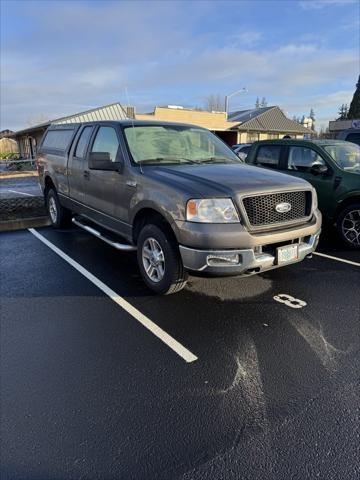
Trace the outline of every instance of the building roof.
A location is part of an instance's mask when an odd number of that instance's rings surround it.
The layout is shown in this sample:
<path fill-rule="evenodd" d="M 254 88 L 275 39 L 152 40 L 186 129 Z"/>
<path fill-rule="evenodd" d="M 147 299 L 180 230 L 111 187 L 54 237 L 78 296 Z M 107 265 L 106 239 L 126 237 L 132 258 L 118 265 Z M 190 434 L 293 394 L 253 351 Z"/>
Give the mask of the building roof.
<path fill-rule="evenodd" d="M 238 121 L 242 123 L 247 121 L 253 118 L 255 118 L 261 114 L 275 107 L 261 107 L 263 108 L 258 108 L 239 111 L 229 113 L 228 118 L 229 121 Z"/>
<path fill-rule="evenodd" d="M 69 116 L 63 117 L 52 121 L 51 123 L 57 124 L 72 123 L 79 123 L 92 121 L 107 120 L 119 120 L 126 119 L 127 115 L 125 109 L 118 103 L 111 104 L 100 107 L 82 112 Z"/>
<path fill-rule="evenodd" d="M 7 129 L 0 131 L 0 139 L 3 138 L 5 138 L 9 136 L 13 133 L 14 133 L 14 132 L 8 129 Z"/>
<path fill-rule="evenodd" d="M 267 107 L 230 113 L 228 119 L 230 122 L 238 121 L 239 125 L 236 127 L 238 130 L 251 131 L 281 132 L 303 134 L 312 134 L 313 132 L 295 121 L 288 119 L 283 112 L 278 106 L 274 106 L 270 107 Z"/>
<path fill-rule="evenodd" d="M 116 102 L 111 104 L 88 110 L 68 116 L 55 119 L 36 125 L 27 128 L 16 132 L 11 135 L 15 137 L 21 135 L 30 133 L 39 130 L 45 130 L 51 124 L 79 123 L 92 121 L 105 120 L 122 120 L 128 118 L 127 110 L 131 107 L 126 107 L 127 111 L 120 103 Z"/>

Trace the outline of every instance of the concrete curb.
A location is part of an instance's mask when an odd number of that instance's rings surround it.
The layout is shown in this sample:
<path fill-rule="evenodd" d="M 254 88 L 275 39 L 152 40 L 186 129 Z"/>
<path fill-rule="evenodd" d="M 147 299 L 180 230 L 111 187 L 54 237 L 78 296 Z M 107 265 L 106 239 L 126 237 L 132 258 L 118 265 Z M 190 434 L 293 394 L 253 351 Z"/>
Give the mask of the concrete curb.
<path fill-rule="evenodd" d="M 4 221 L 0 221 L 0 231 L 8 231 L 24 229 L 33 228 L 38 228 L 50 225 L 51 223 L 49 217 L 43 216 L 45 217 L 35 217 L 25 218 L 13 220 Z"/>
<path fill-rule="evenodd" d="M 0 180 L 17 178 L 34 177 L 38 177 L 38 172 L 34 171 L 35 172 L 23 172 L 18 174 L 14 173 L 8 173 L 10 174 L 4 173 L 0 173 Z"/>

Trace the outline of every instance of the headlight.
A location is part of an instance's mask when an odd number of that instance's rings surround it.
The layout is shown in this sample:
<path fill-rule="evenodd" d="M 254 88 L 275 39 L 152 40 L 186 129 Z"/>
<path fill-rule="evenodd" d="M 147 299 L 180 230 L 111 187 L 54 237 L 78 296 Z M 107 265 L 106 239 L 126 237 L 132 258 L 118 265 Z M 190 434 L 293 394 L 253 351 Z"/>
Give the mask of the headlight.
<path fill-rule="evenodd" d="M 236 223 L 240 221 L 234 205 L 231 199 L 227 198 L 220 199 L 219 197 L 214 199 L 192 199 L 187 202 L 186 217 L 188 221 L 203 223 Z"/>

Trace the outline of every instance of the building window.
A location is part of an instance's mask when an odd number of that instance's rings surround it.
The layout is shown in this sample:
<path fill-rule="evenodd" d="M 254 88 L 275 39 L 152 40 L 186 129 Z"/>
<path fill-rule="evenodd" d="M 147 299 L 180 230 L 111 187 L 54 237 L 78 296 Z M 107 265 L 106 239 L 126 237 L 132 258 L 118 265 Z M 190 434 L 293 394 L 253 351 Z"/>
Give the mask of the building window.
<path fill-rule="evenodd" d="M 252 143 L 259 140 L 259 133 L 253 132 L 249 133 L 247 133 L 247 143 Z"/>

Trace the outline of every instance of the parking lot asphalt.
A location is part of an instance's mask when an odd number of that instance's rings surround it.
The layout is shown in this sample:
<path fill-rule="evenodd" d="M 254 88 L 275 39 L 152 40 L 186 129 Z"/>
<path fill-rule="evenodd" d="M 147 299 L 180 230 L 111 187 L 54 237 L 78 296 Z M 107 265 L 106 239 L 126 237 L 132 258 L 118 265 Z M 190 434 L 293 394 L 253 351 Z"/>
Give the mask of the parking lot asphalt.
<path fill-rule="evenodd" d="M 176 295 L 161 297 L 152 295 L 141 282 L 134 254 L 120 253 L 86 233 L 75 228 L 60 230 L 45 228 L 32 233 L 28 231 L 2 233 L 0 237 L 1 313 L 1 396 L 2 479 L 212 479 L 359 479 L 359 423 L 360 253 L 347 250 L 326 231 L 318 251 L 338 259 L 316 256 L 301 263 L 247 278 L 204 279 L 191 278 L 187 287 Z M 193 357 L 181 357 L 165 334 L 185 348 Z"/>
<path fill-rule="evenodd" d="M 0 200 L 10 198 L 36 196 L 42 195 L 41 189 L 40 189 L 37 177 L 25 177 L 21 178 L 13 178 L 9 179 L 5 178 L 0 179 Z"/>

